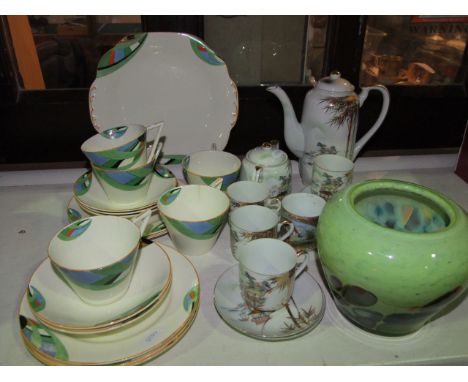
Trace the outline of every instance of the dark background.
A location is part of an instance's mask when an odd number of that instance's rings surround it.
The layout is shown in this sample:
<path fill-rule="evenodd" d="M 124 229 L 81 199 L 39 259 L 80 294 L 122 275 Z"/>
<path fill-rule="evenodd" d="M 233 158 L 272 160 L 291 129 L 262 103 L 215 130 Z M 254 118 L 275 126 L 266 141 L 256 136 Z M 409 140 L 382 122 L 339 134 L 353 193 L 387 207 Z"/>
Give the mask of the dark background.
<path fill-rule="evenodd" d="M 7 169 L 49 168 L 56 167 L 83 166 L 85 161 L 80 149 L 82 142 L 96 133 L 89 118 L 88 101 L 88 89 L 56 89 L 40 91 L 22 91 L 19 85 L 21 80 L 17 78 L 5 17 L 1 17 L 2 33 L 0 37 L 0 125 L 1 132 L 0 149 L 0 168 Z M 415 154 L 457 152 L 462 140 L 468 117 L 467 78 L 467 52 L 465 52 L 461 73 L 461 85 L 418 87 L 388 86 L 391 96 L 390 107 L 386 119 L 380 129 L 361 151 L 360 156 Z M 225 150 L 240 155 L 268 140 L 279 139 L 281 148 L 287 151 L 291 158 L 296 159 L 286 148 L 283 136 L 283 110 L 277 98 L 265 90 L 265 86 L 245 87 L 239 86 L 239 116 Z M 331 70 L 338 69 L 353 84 L 358 85 L 366 16 L 330 16 L 323 74 L 328 75 Z M 191 33 L 203 38 L 203 16 L 143 16 L 143 31 L 174 31 Z M 358 138 L 364 134 L 377 118 L 381 105 L 381 95 L 371 92 L 360 112 Z M 296 114 L 300 119 L 304 97 L 310 87 L 304 86 L 283 86 L 295 108 Z"/>

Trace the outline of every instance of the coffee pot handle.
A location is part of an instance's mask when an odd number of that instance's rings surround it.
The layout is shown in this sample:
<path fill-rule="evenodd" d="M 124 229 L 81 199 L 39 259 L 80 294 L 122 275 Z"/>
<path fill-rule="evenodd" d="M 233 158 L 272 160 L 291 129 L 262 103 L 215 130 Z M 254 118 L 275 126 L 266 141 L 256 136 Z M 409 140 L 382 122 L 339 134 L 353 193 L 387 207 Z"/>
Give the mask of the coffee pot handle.
<path fill-rule="evenodd" d="M 360 151 L 367 142 L 376 132 L 379 128 L 383 122 L 385 118 L 388 111 L 390 100 L 390 96 L 388 90 L 384 85 L 378 84 L 378 85 L 367 87 L 363 87 L 361 92 L 359 95 L 359 102 L 360 108 L 367 98 L 370 91 L 374 90 L 378 91 L 382 94 L 383 100 L 381 111 L 379 116 L 374 124 L 368 131 L 360 140 L 356 142 L 352 159 L 354 160 L 357 156 Z"/>

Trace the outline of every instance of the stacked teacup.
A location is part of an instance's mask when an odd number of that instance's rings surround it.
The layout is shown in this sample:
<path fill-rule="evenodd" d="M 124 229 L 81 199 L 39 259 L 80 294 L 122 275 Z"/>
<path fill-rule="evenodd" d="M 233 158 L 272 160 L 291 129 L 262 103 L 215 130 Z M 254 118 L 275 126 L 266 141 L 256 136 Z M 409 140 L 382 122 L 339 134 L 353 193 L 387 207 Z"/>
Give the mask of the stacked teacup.
<path fill-rule="evenodd" d="M 162 144 L 159 139 L 164 123 L 160 122 L 150 126 L 135 125 L 131 124 L 108 129 L 89 138 L 81 145 L 81 150 L 91 163 L 92 171 L 106 195 L 111 206 L 120 211 L 140 213 L 141 211 L 136 208 L 124 209 L 127 207 L 134 206 L 147 195 L 152 178 L 153 168 L 161 150 Z M 104 210 L 95 210 L 92 206 L 86 205 L 77 201 L 84 210 L 93 214 L 107 212 Z"/>

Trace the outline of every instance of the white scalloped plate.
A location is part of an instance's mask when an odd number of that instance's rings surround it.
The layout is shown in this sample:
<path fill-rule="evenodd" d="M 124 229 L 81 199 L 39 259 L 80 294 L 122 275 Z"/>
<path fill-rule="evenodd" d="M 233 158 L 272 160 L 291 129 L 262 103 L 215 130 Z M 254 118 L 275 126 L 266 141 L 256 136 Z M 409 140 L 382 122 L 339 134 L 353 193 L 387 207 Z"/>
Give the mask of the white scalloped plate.
<path fill-rule="evenodd" d="M 130 124 L 140 124 L 147 125 L 163 120 L 165 125 L 162 135 L 164 141 L 163 154 L 186 154 L 201 150 L 211 149 L 214 143 L 218 150 L 223 150 L 228 141 L 230 131 L 236 122 L 238 113 L 238 95 L 236 86 L 229 76 L 226 65 L 205 43 L 194 36 L 180 33 L 160 32 L 135 35 L 116 46 L 102 57 L 98 65 L 97 77 L 89 89 L 89 107 L 92 122 L 96 130 L 100 132 L 108 128 Z"/>

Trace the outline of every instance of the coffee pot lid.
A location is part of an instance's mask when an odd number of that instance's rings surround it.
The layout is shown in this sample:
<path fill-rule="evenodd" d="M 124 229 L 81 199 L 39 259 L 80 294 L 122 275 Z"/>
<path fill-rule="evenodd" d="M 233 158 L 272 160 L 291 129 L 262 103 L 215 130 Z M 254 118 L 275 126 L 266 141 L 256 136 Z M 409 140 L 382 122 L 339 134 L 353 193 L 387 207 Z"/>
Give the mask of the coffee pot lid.
<path fill-rule="evenodd" d="M 331 72 L 329 77 L 325 77 L 318 81 L 316 88 L 332 92 L 351 92 L 354 90 L 354 86 L 347 80 L 341 77 L 341 73 L 336 70 Z"/>
<path fill-rule="evenodd" d="M 282 164 L 289 159 L 288 158 L 287 154 L 283 151 L 277 148 L 271 142 L 267 142 L 262 144 L 262 145 L 251 150 L 247 154 L 247 159 L 257 165 L 266 166 L 276 166 Z"/>

